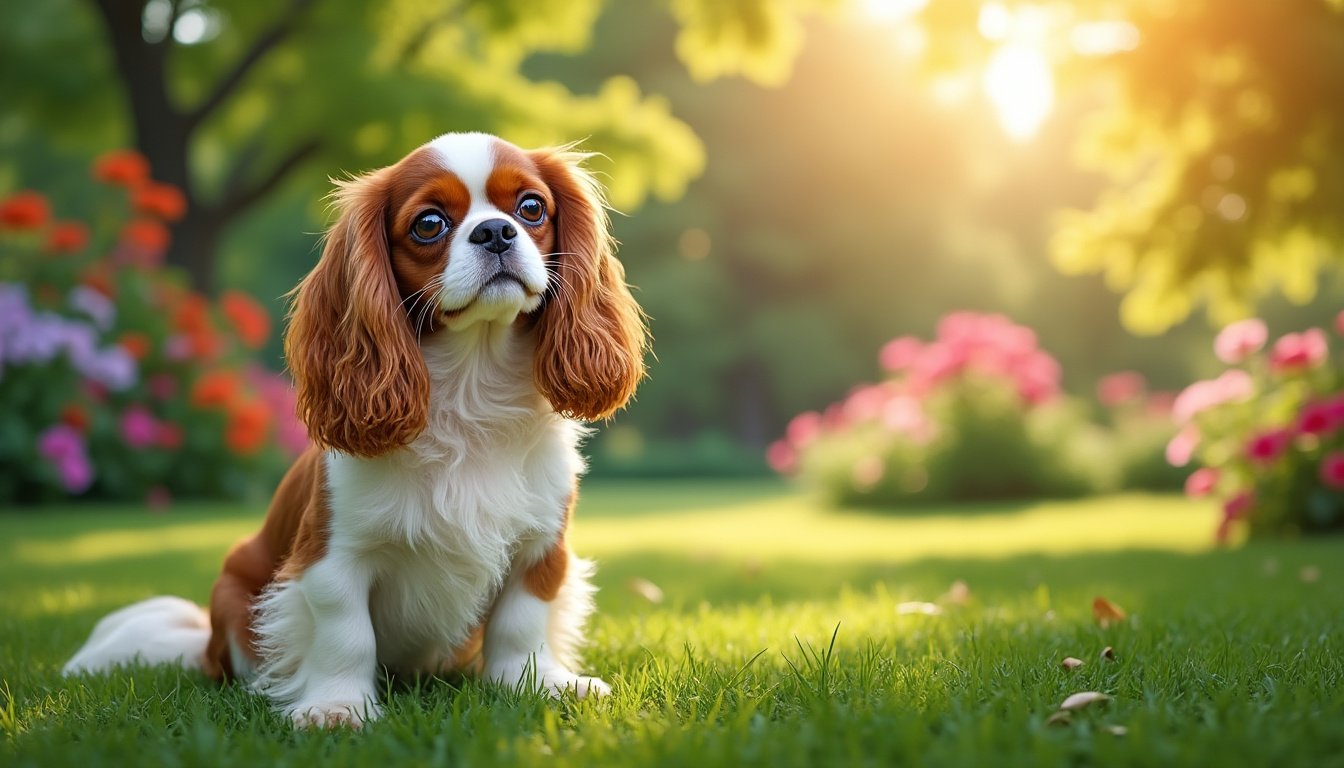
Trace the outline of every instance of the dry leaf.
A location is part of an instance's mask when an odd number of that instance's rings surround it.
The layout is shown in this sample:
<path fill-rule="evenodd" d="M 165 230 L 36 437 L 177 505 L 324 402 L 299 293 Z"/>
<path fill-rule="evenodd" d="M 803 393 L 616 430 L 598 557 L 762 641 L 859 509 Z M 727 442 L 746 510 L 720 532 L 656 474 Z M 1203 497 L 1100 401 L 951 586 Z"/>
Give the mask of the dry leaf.
<path fill-rule="evenodd" d="M 1084 665 L 1083 661 L 1074 657 L 1066 657 L 1061 662 L 1061 666 L 1068 670 L 1072 670 Z"/>
<path fill-rule="evenodd" d="M 896 609 L 896 613 L 900 615 L 918 614 L 927 615 L 938 615 L 943 611 L 938 605 L 929 602 L 911 601 L 897 604 Z"/>
<path fill-rule="evenodd" d="M 1104 659 L 1114 661 L 1115 659 L 1115 654 L 1113 648 L 1110 646 L 1106 646 L 1101 652 L 1100 656 Z"/>
<path fill-rule="evenodd" d="M 946 596 L 947 600 L 952 603 L 960 605 L 965 604 L 970 600 L 971 594 L 968 584 L 965 581 L 957 580 L 951 586 Z"/>
<path fill-rule="evenodd" d="M 651 603 L 661 603 L 664 598 L 664 594 L 660 587 L 648 580 L 643 578 L 633 578 L 628 583 L 628 588 L 635 594 Z"/>
<path fill-rule="evenodd" d="M 1106 628 L 1113 624 L 1121 622 L 1127 617 L 1124 610 L 1114 603 L 1103 597 L 1099 596 L 1093 599 L 1092 609 L 1094 618 L 1102 628 Z"/>
<path fill-rule="evenodd" d="M 1045 721 L 1046 725 L 1066 725 L 1070 724 L 1072 717 L 1070 712 L 1061 710 L 1050 715 Z"/>
<path fill-rule="evenodd" d="M 1304 566 L 1300 571 L 1299 576 L 1304 583 L 1316 583 L 1321 577 L 1321 569 L 1314 565 Z"/>
<path fill-rule="evenodd" d="M 1066 698 L 1060 705 L 1060 710 L 1078 710 L 1086 707 L 1094 703 L 1109 701 L 1111 697 L 1103 693 L 1089 691 L 1085 692 L 1076 693 Z"/>
<path fill-rule="evenodd" d="M 1120 725 L 1109 725 L 1104 727 L 1104 730 L 1116 736 L 1123 736 L 1127 735 L 1128 731 L 1127 727 Z"/>

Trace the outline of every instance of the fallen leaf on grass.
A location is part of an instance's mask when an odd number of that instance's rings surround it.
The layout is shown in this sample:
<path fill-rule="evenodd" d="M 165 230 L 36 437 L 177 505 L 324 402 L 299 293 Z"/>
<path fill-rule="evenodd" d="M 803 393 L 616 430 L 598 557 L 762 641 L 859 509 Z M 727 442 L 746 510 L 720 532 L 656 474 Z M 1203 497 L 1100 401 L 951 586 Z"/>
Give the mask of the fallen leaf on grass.
<path fill-rule="evenodd" d="M 1104 597 L 1099 596 L 1094 598 L 1092 608 L 1094 618 L 1102 628 L 1107 628 L 1112 624 L 1122 622 L 1126 617 L 1125 611 L 1117 605 Z"/>
<path fill-rule="evenodd" d="M 1045 721 L 1046 725 L 1066 725 L 1070 724 L 1072 717 L 1070 712 L 1061 710 L 1050 715 Z"/>
<path fill-rule="evenodd" d="M 1309 565 L 1303 567 L 1300 571 L 1299 576 L 1302 582 L 1307 583 L 1316 583 L 1321 577 L 1321 569 L 1313 565 Z"/>
<path fill-rule="evenodd" d="M 903 602 L 896 605 L 896 614 L 901 615 L 919 614 L 926 615 L 939 615 L 943 610 L 935 603 L 916 601 Z"/>
<path fill-rule="evenodd" d="M 1114 661 L 1116 657 L 1113 648 L 1110 646 L 1106 646 L 1100 653 L 1101 658 L 1108 660 Z"/>
<path fill-rule="evenodd" d="M 970 600 L 971 594 L 968 584 L 962 580 L 957 580 L 951 586 L 945 598 L 953 604 L 961 605 L 965 604 Z"/>
<path fill-rule="evenodd" d="M 1063 701 L 1060 706 L 1060 710 L 1079 710 L 1095 703 L 1110 701 L 1111 697 L 1103 693 L 1090 691 L 1072 694 Z"/>
<path fill-rule="evenodd" d="M 1066 657 L 1061 662 L 1061 666 L 1068 670 L 1072 670 L 1084 665 L 1083 661 L 1074 657 Z"/>
<path fill-rule="evenodd" d="M 1104 730 L 1116 736 L 1123 736 L 1127 735 L 1128 731 L 1127 727 L 1120 725 L 1109 725 L 1104 727 Z"/>
<path fill-rule="evenodd" d="M 631 592 L 651 603 L 661 603 L 664 598 L 664 594 L 660 587 L 648 580 L 643 578 L 634 578 L 629 581 L 627 585 Z"/>

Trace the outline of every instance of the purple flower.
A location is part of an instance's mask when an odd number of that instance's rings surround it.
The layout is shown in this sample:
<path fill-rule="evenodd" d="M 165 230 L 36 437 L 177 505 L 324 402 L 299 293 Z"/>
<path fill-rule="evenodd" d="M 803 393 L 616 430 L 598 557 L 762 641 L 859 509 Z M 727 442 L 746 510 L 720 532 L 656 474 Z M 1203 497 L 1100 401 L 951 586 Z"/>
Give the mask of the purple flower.
<path fill-rule="evenodd" d="M 80 285 L 72 289 L 67 300 L 70 307 L 81 312 L 93 320 L 96 327 L 102 331 L 106 331 L 112 326 L 116 313 L 114 304 L 103 294 L 85 285 Z"/>
<path fill-rule="evenodd" d="M 122 439 L 130 448 L 144 448 L 155 444 L 159 434 L 159 425 L 157 419 L 143 405 L 131 405 L 122 415 L 120 422 L 120 428 Z"/>
<path fill-rule="evenodd" d="M 39 437 L 38 446 L 39 454 L 54 465 L 62 483 L 69 493 L 78 494 L 86 491 L 93 481 L 94 472 L 88 457 L 82 435 L 74 428 L 65 424 L 58 424 L 49 428 Z"/>

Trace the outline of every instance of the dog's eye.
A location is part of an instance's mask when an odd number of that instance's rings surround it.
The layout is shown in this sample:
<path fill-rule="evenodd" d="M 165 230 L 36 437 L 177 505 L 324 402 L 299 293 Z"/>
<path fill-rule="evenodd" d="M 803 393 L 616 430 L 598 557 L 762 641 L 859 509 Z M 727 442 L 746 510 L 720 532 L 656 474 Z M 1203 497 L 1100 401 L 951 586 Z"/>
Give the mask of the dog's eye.
<path fill-rule="evenodd" d="M 416 218 L 411 227 L 411 235 L 413 239 L 422 244 L 430 244 L 440 239 L 449 229 L 449 222 L 443 215 L 436 211 L 428 211 L 421 214 Z"/>
<path fill-rule="evenodd" d="M 536 195 L 528 195 L 520 201 L 516 210 L 516 215 L 526 223 L 534 225 L 539 224 L 544 220 L 546 213 L 545 205 L 541 198 Z"/>

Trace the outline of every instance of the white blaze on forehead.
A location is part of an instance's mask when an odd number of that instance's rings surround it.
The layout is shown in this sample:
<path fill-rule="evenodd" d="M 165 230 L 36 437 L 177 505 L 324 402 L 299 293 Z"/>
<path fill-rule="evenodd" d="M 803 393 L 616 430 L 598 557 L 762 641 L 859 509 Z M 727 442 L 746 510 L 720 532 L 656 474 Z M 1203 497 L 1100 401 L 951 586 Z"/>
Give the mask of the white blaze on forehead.
<path fill-rule="evenodd" d="M 495 150 L 498 139 L 490 135 L 482 133 L 449 133 L 436 138 L 427 145 L 435 153 L 445 169 L 453 173 L 466 187 L 471 196 L 471 210 L 483 205 L 489 205 L 486 186 L 495 164 Z"/>

